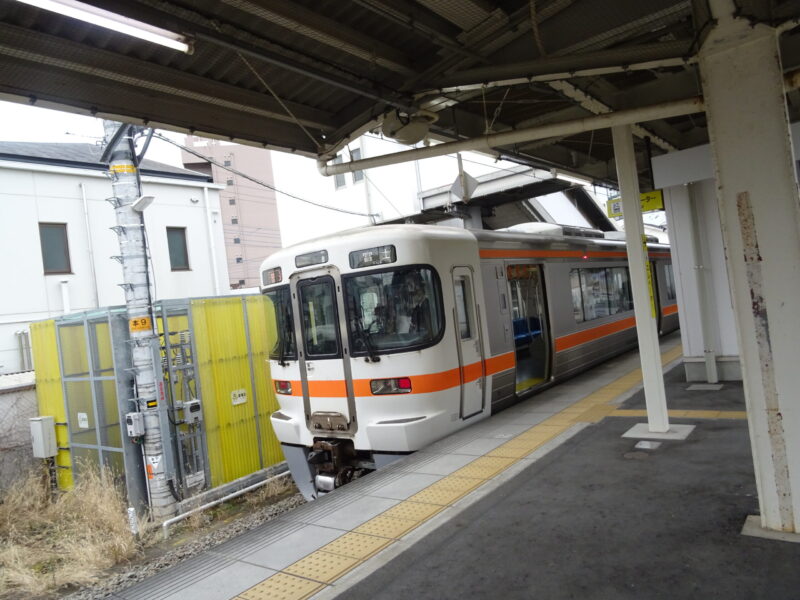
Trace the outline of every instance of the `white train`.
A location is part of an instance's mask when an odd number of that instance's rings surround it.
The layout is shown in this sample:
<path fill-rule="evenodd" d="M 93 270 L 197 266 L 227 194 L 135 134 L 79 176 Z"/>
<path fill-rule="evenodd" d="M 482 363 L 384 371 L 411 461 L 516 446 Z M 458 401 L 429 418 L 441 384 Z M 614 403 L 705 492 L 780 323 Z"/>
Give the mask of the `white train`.
<path fill-rule="evenodd" d="M 270 418 L 298 487 L 308 499 L 344 484 L 359 470 L 377 468 L 482 419 L 526 395 L 575 374 L 636 345 L 635 324 L 624 243 L 603 239 L 474 231 L 435 226 L 389 225 L 359 229 L 299 244 L 273 254 L 262 264 L 262 291 L 272 300 L 278 337 L 270 356 L 271 374 L 281 407 Z M 648 244 L 660 332 L 665 333 L 679 327 L 669 246 Z"/>

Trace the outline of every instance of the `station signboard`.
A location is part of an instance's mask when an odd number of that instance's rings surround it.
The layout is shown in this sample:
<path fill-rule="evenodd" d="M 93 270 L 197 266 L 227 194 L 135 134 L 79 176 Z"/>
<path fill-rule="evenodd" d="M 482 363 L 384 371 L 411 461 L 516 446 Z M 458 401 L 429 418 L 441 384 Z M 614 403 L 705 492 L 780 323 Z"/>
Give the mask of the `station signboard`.
<path fill-rule="evenodd" d="M 643 213 L 656 211 L 664 209 L 663 192 L 661 189 L 642 193 L 640 195 L 641 208 Z M 623 214 L 621 198 L 613 198 L 608 201 L 607 206 L 607 213 L 610 218 L 617 217 L 621 217 Z"/>

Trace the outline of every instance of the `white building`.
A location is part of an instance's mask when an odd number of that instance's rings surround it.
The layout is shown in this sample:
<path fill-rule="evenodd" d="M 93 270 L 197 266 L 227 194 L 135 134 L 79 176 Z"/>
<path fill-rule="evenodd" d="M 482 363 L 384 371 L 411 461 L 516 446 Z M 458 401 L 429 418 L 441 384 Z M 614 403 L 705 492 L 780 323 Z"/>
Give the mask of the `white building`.
<path fill-rule="evenodd" d="M 30 322 L 101 306 L 124 304 L 121 265 L 111 257 L 119 255 L 114 210 L 107 200 L 113 192 L 105 167 L 97 162 L 101 147 L 90 144 L 50 144 L 0 141 L 0 280 L 5 288 L 0 296 L 0 374 L 30 368 L 27 346 L 27 326 Z M 217 295 L 228 289 L 228 275 L 219 202 L 219 186 L 205 175 L 144 160 L 141 171 L 144 194 L 156 197 L 144 213 L 156 299 Z"/>

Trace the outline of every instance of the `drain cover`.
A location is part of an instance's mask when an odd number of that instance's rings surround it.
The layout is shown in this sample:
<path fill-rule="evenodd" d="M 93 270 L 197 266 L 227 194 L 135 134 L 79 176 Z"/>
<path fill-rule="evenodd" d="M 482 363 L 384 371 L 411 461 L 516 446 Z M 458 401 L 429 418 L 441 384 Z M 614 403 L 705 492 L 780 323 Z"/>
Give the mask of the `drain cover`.
<path fill-rule="evenodd" d="M 693 384 L 687 387 L 687 391 L 718 391 L 723 388 L 723 384 L 697 383 L 698 384 Z"/>
<path fill-rule="evenodd" d="M 656 450 L 661 444 L 661 442 L 653 441 L 641 440 L 634 445 L 637 450 Z"/>

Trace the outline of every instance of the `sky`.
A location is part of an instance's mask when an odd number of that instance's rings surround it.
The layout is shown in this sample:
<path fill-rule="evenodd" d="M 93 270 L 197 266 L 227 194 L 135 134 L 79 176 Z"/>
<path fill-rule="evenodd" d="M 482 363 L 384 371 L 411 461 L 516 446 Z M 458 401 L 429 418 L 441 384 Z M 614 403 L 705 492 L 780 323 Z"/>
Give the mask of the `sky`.
<path fill-rule="evenodd" d="M 64 112 L 9 102 L 0 102 L 0 141 L 19 141 L 73 143 L 99 143 L 103 135 L 103 127 L 102 120 L 94 117 Z M 173 166 L 182 167 L 180 149 L 166 142 L 153 139 L 147 153 L 147 158 Z M 169 132 L 161 132 L 171 138 L 182 143 L 185 134 Z"/>

